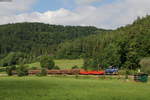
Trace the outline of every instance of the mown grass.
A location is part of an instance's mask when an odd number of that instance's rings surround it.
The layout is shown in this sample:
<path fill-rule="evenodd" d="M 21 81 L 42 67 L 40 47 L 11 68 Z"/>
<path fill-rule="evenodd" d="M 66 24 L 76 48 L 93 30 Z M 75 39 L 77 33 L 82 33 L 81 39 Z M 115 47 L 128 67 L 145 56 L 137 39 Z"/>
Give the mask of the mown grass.
<path fill-rule="evenodd" d="M 65 59 L 61 59 L 63 60 L 54 60 L 56 65 L 60 67 L 62 69 L 70 69 L 74 66 L 77 65 L 78 67 L 82 67 L 83 65 L 83 60 L 81 59 L 71 60 Z M 39 62 L 35 62 L 37 63 L 28 64 L 30 68 L 33 67 L 41 68 L 40 67 L 40 63 Z"/>
<path fill-rule="evenodd" d="M 102 80 L 82 79 L 65 78 L 47 77 L 20 77 L 22 78 L 16 77 L 0 77 L 0 100 L 149 100 L 150 96 L 150 83 L 143 83 L 127 82 L 115 80 Z"/>

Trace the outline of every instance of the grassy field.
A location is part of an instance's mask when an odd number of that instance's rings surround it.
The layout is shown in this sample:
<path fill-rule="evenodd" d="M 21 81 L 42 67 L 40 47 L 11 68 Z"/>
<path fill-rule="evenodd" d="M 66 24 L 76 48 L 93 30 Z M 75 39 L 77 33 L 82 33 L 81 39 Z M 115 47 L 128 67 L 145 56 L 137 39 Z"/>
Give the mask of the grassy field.
<path fill-rule="evenodd" d="M 0 100 L 149 100 L 150 96 L 150 83 L 143 83 L 127 82 L 116 80 L 102 80 L 82 79 L 63 78 L 47 77 L 20 77 L 22 78 L 16 77 L 0 77 Z"/>
<path fill-rule="evenodd" d="M 64 59 L 60 60 L 54 60 L 56 65 L 58 66 L 62 69 L 70 69 L 74 66 L 77 65 L 78 67 L 82 67 L 83 65 L 83 60 L 81 59 L 71 60 Z M 40 67 L 40 63 L 38 62 L 30 64 L 29 63 L 29 67 L 38 67 L 39 68 Z"/>

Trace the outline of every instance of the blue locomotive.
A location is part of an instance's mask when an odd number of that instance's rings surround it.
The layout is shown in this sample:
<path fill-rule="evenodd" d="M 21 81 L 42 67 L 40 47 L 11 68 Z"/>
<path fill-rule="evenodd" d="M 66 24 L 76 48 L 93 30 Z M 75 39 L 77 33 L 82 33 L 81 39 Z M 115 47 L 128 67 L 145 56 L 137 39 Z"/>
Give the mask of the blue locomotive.
<path fill-rule="evenodd" d="M 109 68 L 105 70 L 105 74 L 108 75 L 117 75 L 118 73 L 118 68 L 111 67 L 113 68 Z"/>

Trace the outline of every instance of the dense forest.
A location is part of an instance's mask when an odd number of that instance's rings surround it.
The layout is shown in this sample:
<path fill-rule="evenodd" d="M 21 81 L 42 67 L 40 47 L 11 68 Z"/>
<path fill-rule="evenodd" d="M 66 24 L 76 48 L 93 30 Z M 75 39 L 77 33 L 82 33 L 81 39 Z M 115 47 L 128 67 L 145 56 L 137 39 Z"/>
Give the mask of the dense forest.
<path fill-rule="evenodd" d="M 18 24 L 13 24 L 1 25 L 0 28 L 0 57 L 2 65 L 4 66 L 11 65 L 7 63 L 9 59 L 10 60 L 16 59 L 18 60 L 12 63 L 15 64 L 21 62 L 30 63 L 38 57 L 44 55 L 55 56 L 56 51 L 58 44 L 62 43 L 66 41 L 72 41 L 78 38 L 84 37 L 95 34 L 98 34 L 107 30 L 99 29 L 95 28 L 97 27 L 93 27 L 69 26 L 53 25 L 38 23 L 16 23 Z M 7 62 L 6 63 L 6 64 L 3 63 Z"/>
<path fill-rule="evenodd" d="M 0 59 L 1 66 L 7 66 L 12 64 L 16 64 L 22 62 L 28 63 L 37 60 L 40 56 L 44 55 L 48 55 L 58 59 L 72 59 L 83 58 L 85 62 L 84 65 L 86 70 L 89 67 L 93 69 L 97 69 L 97 66 L 103 67 L 107 67 L 111 65 L 116 66 L 120 68 L 124 68 L 135 69 L 140 67 L 139 63 L 143 59 L 150 56 L 150 16 L 147 16 L 143 18 L 138 18 L 133 24 L 125 26 L 126 27 L 121 27 L 115 30 L 108 30 L 100 29 L 93 27 L 68 26 L 51 25 L 39 23 L 23 23 L 3 25 L 0 26 L 0 55 L 1 61 Z M 12 63 L 7 63 L 10 62 Z"/>

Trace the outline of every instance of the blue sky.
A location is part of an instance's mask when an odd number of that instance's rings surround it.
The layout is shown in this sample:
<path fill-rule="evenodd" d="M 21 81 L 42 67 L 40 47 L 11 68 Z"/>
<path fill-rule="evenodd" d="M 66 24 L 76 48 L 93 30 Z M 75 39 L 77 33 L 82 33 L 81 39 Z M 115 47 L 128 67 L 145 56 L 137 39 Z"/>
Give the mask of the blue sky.
<path fill-rule="evenodd" d="M 72 10 L 79 6 L 83 6 L 79 4 L 77 4 L 75 0 L 37 0 L 32 9 L 32 11 L 44 12 L 47 11 L 52 10 L 56 10 L 62 8 L 63 8 L 67 9 Z M 107 4 L 113 3 L 118 1 L 120 0 L 106 0 L 100 1 L 102 0 L 98 0 L 94 2 L 89 3 L 91 4 L 85 4 L 87 5 L 91 5 L 97 7 Z"/>
<path fill-rule="evenodd" d="M 67 8 L 68 9 L 69 8 L 70 9 L 69 5 L 64 5 L 66 4 L 62 1 L 64 0 L 37 0 L 36 4 L 34 4 L 33 9 L 35 11 L 44 12 L 50 10 L 56 10 L 62 8 Z"/>
<path fill-rule="evenodd" d="M 0 20 L 1 18 L 0 24 L 14 23 L 27 22 L 38 22 L 51 24 L 68 25 L 72 25 L 91 26 L 95 26 L 100 28 L 113 29 L 129 24 L 130 24 L 140 16 L 141 17 L 146 16 L 144 15 L 150 14 L 150 0 L 14 0 L 11 2 L 0 2 Z"/>

